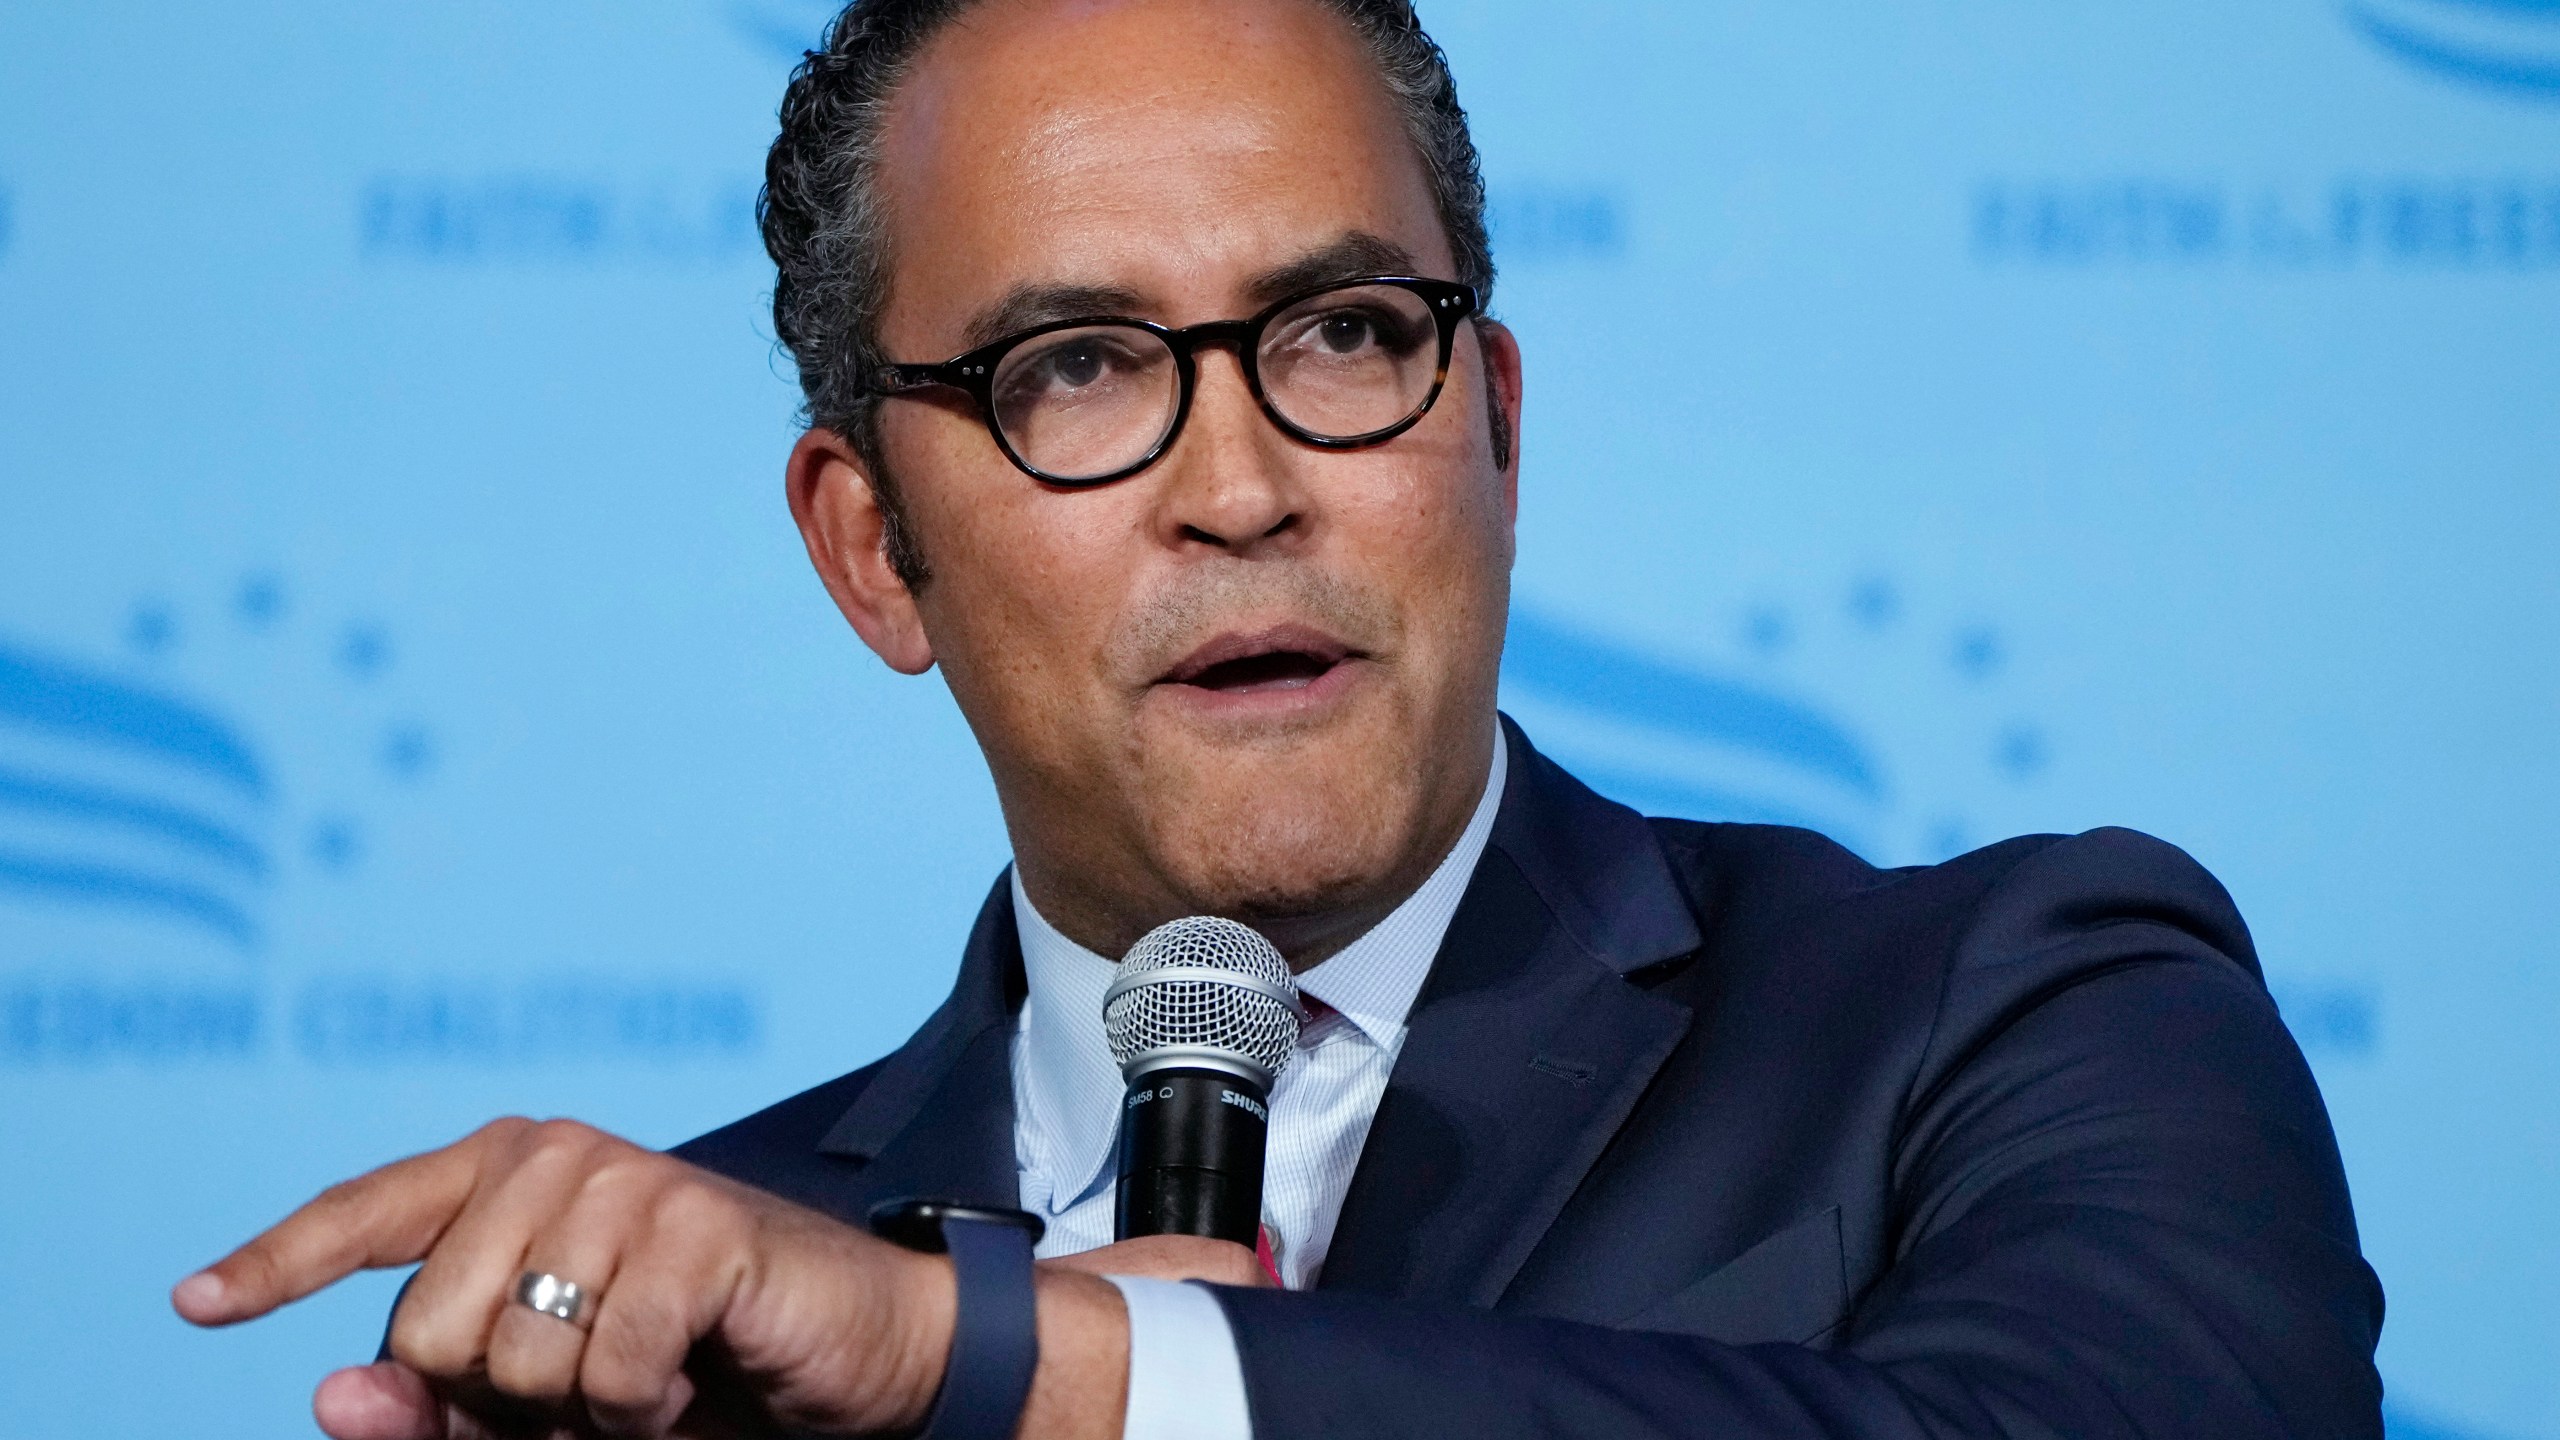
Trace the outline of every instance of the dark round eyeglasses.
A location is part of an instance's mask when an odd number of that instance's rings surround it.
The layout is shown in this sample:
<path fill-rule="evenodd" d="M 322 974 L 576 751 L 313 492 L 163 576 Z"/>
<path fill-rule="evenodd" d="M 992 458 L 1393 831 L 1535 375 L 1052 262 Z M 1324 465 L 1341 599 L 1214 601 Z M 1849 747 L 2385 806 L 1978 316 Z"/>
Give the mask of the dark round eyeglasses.
<path fill-rule="evenodd" d="M 1018 468 L 1049 485 L 1094 487 L 1130 477 L 1164 455 L 1180 434 L 1197 386 L 1197 351 L 1215 345 L 1235 349 L 1248 388 L 1271 423 L 1309 445 L 1344 450 L 1380 444 L 1410 429 L 1431 408 L 1445 381 L 1458 323 L 1476 314 L 1480 297 L 1467 285 L 1414 277 L 1373 275 L 1283 298 L 1250 319 L 1209 322 L 1176 329 L 1125 316 L 1068 319 L 1035 326 L 937 364 L 888 364 L 873 372 L 870 393 L 890 396 L 940 386 L 971 394 L 999 448 Z"/>

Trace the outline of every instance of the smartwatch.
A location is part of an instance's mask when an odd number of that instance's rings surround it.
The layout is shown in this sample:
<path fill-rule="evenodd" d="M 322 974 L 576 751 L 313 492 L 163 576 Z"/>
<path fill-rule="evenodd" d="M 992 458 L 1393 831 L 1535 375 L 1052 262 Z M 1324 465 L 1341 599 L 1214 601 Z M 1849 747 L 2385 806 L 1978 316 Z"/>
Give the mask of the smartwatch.
<path fill-rule="evenodd" d="M 941 1386 L 917 1440 L 1011 1440 L 1026 1405 L 1038 1359 L 1032 1250 L 1046 1228 L 1037 1216 L 1018 1210 L 925 1199 L 895 1199 L 876 1205 L 866 1218 L 873 1233 L 908 1250 L 950 1255 L 958 1288 L 952 1345 Z"/>

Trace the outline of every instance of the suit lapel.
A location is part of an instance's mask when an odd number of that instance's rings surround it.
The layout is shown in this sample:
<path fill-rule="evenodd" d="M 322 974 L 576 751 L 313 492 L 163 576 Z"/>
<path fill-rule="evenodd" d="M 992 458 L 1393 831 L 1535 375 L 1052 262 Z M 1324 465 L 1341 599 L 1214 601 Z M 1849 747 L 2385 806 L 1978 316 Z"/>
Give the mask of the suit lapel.
<path fill-rule="evenodd" d="M 1011 1063 L 1012 1022 L 1025 985 L 1007 875 L 1000 877 L 977 917 L 953 993 L 908 1043 L 884 1062 L 880 1073 L 818 1144 L 820 1153 L 861 1162 L 846 1186 L 844 1215 L 858 1222 L 870 1206 L 890 1197 L 921 1196 L 1008 1207 L 1018 1204 Z"/>
<path fill-rule="evenodd" d="M 1511 772 L 1492 836 L 1414 1008 L 1403 1048 L 1365 1145 L 1322 1277 L 1322 1287 L 1493 1305 L 1526 1261 L 1690 1024 L 1689 1008 L 1629 982 L 1630 974 L 1695 952 L 1700 930 L 1645 822 L 1632 811 L 1597 796 L 1537 753 L 1506 717 Z M 952 995 L 882 1069 L 816 1148 L 853 1166 L 825 1207 L 857 1223 L 872 1203 L 907 1194 L 1012 1206 L 1018 1201 L 1010 1040 L 1024 981 L 1007 877 L 1000 877 L 977 918 Z"/>
<path fill-rule="evenodd" d="M 1647 824 L 1635 812 L 1601 798 L 1537 754 L 1506 717 L 1512 769 L 1494 831 L 1410 1019 L 1405 1040 L 1349 1190 L 1320 1286 L 1490 1306 L 1499 1299 L 1690 1024 L 1690 1009 L 1629 982 L 1629 974 L 1696 951 L 1699 929 Z"/>

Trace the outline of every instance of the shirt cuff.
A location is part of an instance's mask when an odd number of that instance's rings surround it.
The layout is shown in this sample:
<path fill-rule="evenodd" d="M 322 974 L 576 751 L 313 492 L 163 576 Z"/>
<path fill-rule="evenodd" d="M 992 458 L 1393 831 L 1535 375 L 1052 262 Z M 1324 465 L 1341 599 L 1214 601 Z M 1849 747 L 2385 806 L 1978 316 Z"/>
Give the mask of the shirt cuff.
<path fill-rule="evenodd" d="M 1251 1440 L 1251 1426 L 1239 1356 L 1230 1326 L 1217 1300 L 1203 1286 L 1136 1277 L 1106 1276 L 1124 1297 L 1130 1332 L 1127 1407 L 1122 1440 Z"/>

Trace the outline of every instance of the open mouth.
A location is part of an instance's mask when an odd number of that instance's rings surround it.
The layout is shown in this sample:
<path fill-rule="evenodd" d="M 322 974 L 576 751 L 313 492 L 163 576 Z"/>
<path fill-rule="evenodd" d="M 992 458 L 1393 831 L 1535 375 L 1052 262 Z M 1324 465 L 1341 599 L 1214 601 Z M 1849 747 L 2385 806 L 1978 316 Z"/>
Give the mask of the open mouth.
<path fill-rule="evenodd" d="M 1288 626 L 1249 635 L 1224 635 L 1192 652 L 1159 681 L 1223 694 L 1240 695 L 1305 689 L 1356 655 L 1353 650 L 1330 637 L 1306 627 Z"/>

